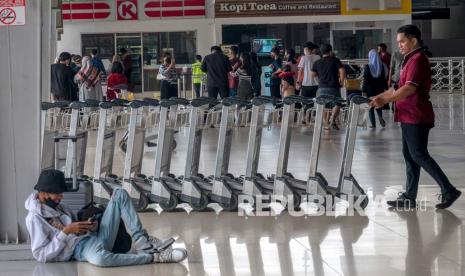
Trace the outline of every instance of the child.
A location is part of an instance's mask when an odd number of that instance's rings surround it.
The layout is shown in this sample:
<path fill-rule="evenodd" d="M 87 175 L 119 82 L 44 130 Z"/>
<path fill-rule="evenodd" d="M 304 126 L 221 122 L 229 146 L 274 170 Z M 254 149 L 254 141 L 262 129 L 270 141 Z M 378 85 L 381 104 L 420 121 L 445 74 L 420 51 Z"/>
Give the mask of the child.
<path fill-rule="evenodd" d="M 127 89 L 127 86 L 128 82 L 126 77 L 123 73 L 123 68 L 121 62 L 113 62 L 111 70 L 111 74 L 109 76 L 107 80 L 107 90 L 106 97 L 107 101 L 110 101 L 119 97 L 116 95 L 121 92 L 121 89 Z"/>

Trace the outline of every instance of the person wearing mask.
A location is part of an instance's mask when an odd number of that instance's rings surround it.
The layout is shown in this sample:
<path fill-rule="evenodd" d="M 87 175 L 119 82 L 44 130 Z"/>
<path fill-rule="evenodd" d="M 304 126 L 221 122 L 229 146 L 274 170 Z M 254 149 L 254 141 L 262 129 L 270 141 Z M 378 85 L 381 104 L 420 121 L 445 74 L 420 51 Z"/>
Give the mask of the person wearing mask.
<path fill-rule="evenodd" d="M 72 55 L 72 59 L 71 68 L 75 74 L 81 69 L 82 65 L 82 57 L 79 55 Z"/>
<path fill-rule="evenodd" d="M 70 67 L 71 61 L 71 54 L 67 52 L 61 52 L 58 58 L 58 63 L 52 64 L 51 67 L 51 100 L 54 101 L 60 100 L 73 101 L 78 100 L 77 87 L 74 82 L 74 73 Z"/>
<path fill-rule="evenodd" d="M 98 55 L 98 51 L 97 49 L 93 49 L 91 52 L 91 58 L 92 66 L 100 70 L 101 73 L 104 78 L 106 78 L 106 71 L 102 61 Z"/>
<path fill-rule="evenodd" d="M 332 46 L 329 44 L 322 44 L 320 47 L 320 52 L 322 53 L 323 57 L 315 62 L 310 73 L 312 77 L 318 77 L 319 85 L 317 93 L 318 95 L 331 95 L 340 98 L 341 94 L 340 90 L 346 78 L 346 72 L 340 60 L 333 55 Z M 334 130 L 339 130 L 337 122 L 340 110 L 340 103 L 332 103 L 332 116 L 331 121 L 327 112 L 324 119 L 325 130 L 330 130 L 330 124 Z"/>
<path fill-rule="evenodd" d="M 262 71 L 258 58 L 257 54 L 255 52 L 251 52 L 250 55 L 251 64 L 252 70 L 252 76 L 251 80 L 254 92 L 254 96 L 260 96 L 261 94 L 261 79 Z"/>
<path fill-rule="evenodd" d="M 397 30 L 397 41 L 400 53 L 404 56 L 398 90 L 390 89 L 379 95 L 374 97 L 370 103 L 372 107 L 379 108 L 390 102 L 395 102 L 394 120 L 400 123 L 402 134 L 402 151 L 405 159 L 407 179 L 406 184 L 406 191 L 395 200 L 387 201 L 387 205 L 397 208 L 415 208 L 421 167 L 437 182 L 441 189 L 441 201 L 435 208 L 442 209 L 450 207 L 460 196 L 461 192 L 454 187 L 440 167 L 428 152 L 428 139 L 429 133 L 434 124 L 435 117 L 429 94 L 431 87 L 432 72 L 428 58 L 421 49 L 421 31 L 414 25 L 404 25 Z"/>
<path fill-rule="evenodd" d="M 241 66 L 236 70 L 235 74 L 239 80 L 237 92 L 237 96 L 243 99 L 249 100 L 249 99 L 253 98 L 254 90 L 253 92 L 252 79 L 253 69 L 250 60 L 250 55 L 247 53 L 241 53 L 240 60 Z"/>
<path fill-rule="evenodd" d="M 63 172 L 52 169 L 42 171 L 32 193 L 25 202 L 25 206 L 28 213 L 26 217 L 26 226 L 30 235 L 32 256 L 39 262 L 66 262 L 74 259 L 81 262 L 88 262 L 97 266 L 110 267 L 148 264 L 155 263 L 182 262 L 187 256 L 187 251 L 183 249 L 173 249 L 170 244 L 155 237 L 149 236 L 143 227 L 129 195 L 124 189 L 118 188 L 114 190 L 102 216 L 99 222 L 95 220 L 75 221 L 75 216 L 67 205 L 61 202 L 67 189 Z M 130 231 L 136 253 L 122 253 L 116 254 L 112 251 L 114 247 L 121 219 Z"/>
<path fill-rule="evenodd" d="M 178 95 L 177 77 L 177 73 L 174 60 L 171 56 L 166 56 L 164 59 L 163 64 L 160 65 L 158 74 L 162 75 L 165 78 L 161 80 L 160 86 L 161 94 L 161 99 L 168 99 L 172 97 L 177 97 Z"/>
<path fill-rule="evenodd" d="M 304 56 L 302 57 L 298 66 L 299 71 L 298 72 L 296 87 L 301 90 L 301 95 L 305 97 L 315 98 L 317 93 L 318 87 L 318 78 L 311 75 L 311 70 L 315 62 L 321 58 L 316 52 L 318 47 L 311 42 L 306 42 L 304 45 Z"/>
<path fill-rule="evenodd" d="M 202 60 L 202 56 L 200 55 L 196 55 L 196 62 L 192 64 L 192 72 L 193 76 L 192 79 L 196 96 L 198 99 L 200 96 L 201 85 L 205 78 L 205 73 L 201 70 Z"/>
<path fill-rule="evenodd" d="M 201 70 L 207 74 L 207 87 L 208 97 L 214 98 L 216 99 L 219 94 L 222 99 L 228 97 L 229 93 L 228 82 L 228 77 L 231 67 L 228 59 L 223 53 L 219 46 L 211 46 L 211 54 L 207 55 L 204 59 L 202 63 Z"/>
<path fill-rule="evenodd" d="M 82 60 L 82 66 L 78 73 L 75 75 L 74 80 L 77 85 L 78 85 L 79 89 L 79 101 L 84 101 L 90 99 L 101 101 L 103 100 L 103 95 L 100 81 L 100 77 L 101 71 L 97 68 L 92 66 L 91 58 L 89 56 L 85 56 Z"/>
<path fill-rule="evenodd" d="M 384 92 L 387 88 L 387 83 L 385 75 L 386 69 L 382 62 L 378 53 L 375 49 L 371 49 L 368 56 L 369 62 L 365 67 L 363 72 L 363 86 L 362 91 L 365 96 L 372 97 L 376 96 Z M 375 109 L 378 116 L 381 127 L 385 127 L 386 124 L 383 118 L 382 108 L 377 108 L 371 107 L 369 111 L 369 118 L 371 123 L 370 128 L 376 128 Z"/>
<path fill-rule="evenodd" d="M 229 61 L 231 68 L 231 70 L 228 76 L 229 96 L 235 96 L 237 95 L 238 83 L 238 77 L 234 73 L 240 68 L 241 64 L 241 62 L 238 55 L 239 49 L 237 46 L 232 46 L 230 49 L 229 57 Z"/>
<path fill-rule="evenodd" d="M 282 66 L 282 61 L 280 57 L 279 56 L 280 52 L 279 48 L 275 47 L 271 50 L 270 54 L 273 60 L 273 62 L 268 66 L 270 67 L 272 71 L 270 83 L 270 90 L 271 96 L 277 98 L 281 98 L 281 78 L 279 78 L 279 73 L 280 75 L 281 71 L 279 71 Z"/>
<path fill-rule="evenodd" d="M 378 52 L 381 58 L 382 63 L 389 69 L 389 68 L 391 61 L 391 55 L 388 51 L 387 53 L 387 45 L 384 43 L 380 43 L 378 46 Z"/>
<path fill-rule="evenodd" d="M 123 68 L 121 62 L 113 62 L 111 72 L 107 79 L 107 90 L 106 97 L 107 101 L 110 101 L 114 99 L 118 98 L 118 95 L 121 91 L 121 89 L 127 89 L 127 79 L 126 77 L 123 73 Z"/>

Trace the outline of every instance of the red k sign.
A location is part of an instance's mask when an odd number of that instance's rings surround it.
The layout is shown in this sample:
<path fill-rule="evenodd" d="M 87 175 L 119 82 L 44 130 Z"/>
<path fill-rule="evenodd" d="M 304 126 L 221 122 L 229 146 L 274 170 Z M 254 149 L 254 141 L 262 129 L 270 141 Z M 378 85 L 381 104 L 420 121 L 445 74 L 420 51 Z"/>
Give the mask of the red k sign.
<path fill-rule="evenodd" d="M 137 8 L 138 10 L 137 4 L 137 0 L 117 0 L 117 20 L 138 20 L 138 13 Z"/>

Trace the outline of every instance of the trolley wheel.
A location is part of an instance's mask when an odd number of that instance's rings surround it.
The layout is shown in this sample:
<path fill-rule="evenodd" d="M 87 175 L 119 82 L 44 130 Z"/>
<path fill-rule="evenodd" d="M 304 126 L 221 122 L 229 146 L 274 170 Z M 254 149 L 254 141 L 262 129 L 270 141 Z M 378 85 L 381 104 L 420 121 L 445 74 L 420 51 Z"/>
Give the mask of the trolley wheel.
<path fill-rule="evenodd" d="M 176 176 L 174 174 L 170 173 L 168 173 L 168 177 L 172 178 L 176 178 Z"/>
<path fill-rule="evenodd" d="M 146 209 L 147 209 L 149 203 L 149 199 L 148 198 L 144 193 L 140 193 L 140 197 L 137 203 L 136 207 L 136 211 L 140 212 L 145 210 Z"/>
<path fill-rule="evenodd" d="M 178 199 L 176 195 L 172 194 L 170 195 L 170 199 L 166 201 L 163 201 L 159 202 L 159 206 L 165 211 L 172 211 L 177 208 L 178 203 Z"/>
<path fill-rule="evenodd" d="M 295 193 L 294 191 L 293 195 L 293 199 L 294 211 L 299 211 L 301 210 L 300 205 L 302 202 L 302 195 L 298 193 Z"/>
<path fill-rule="evenodd" d="M 283 175 L 290 177 L 290 178 L 294 178 L 292 174 L 293 173 L 287 172 Z"/>
<path fill-rule="evenodd" d="M 237 211 L 238 207 L 238 196 L 236 194 L 232 194 L 230 200 L 231 201 L 227 204 L 221 204 L 223 203 L 218 204 L 224 209 L 222 210 L 230 212 L 233 211 Z"/>
<path fill-rule="evenodd" d="M 364 209 L 366 208 L 369 202 L 368 196 L 364 195 L 365 197 L 361 204 L 360 205 L 361 208 Z"/>
<path fill-rule="evenodd" d="M 142 179 L 146 179 L 148 177 L 144 174 L 138 174 L 137 177 Z"/>
<path fill-rule="evenodd" d="M 261 179 L 265 179 L 264 175 L 262 173 L 258 173 L 255 175 Z"/>
<path fill-rule="evenodd" d="M 202 193 L 200 198 L 200 202 L 197 204 L 191 204 L 191 208 L 192 207 L 194 211 L 204 211 L 206 209 L 209 202 L 208 197 L 206 194 Z"/>
<path fill-rule="evenodd" d="M 120 148 L 125 154 L 127 150 L 127 144 L 126 143 L 122 143 L 121 145 L 120 143 Z"/>
<path fill-rule="evenodd" d="M 197 176 L 203 179 L 205 179 L 205 176 L 203 174 L 199 173 L 198 172 Z"/>
<path fill-rule="evenodd" d="M 109 176 L 108 174 L 108 177 L 116 180 L 117 178 L 118 180 L 118 176 L 114 174 L 110 174 Z"/>
<path fill-rule="evenodd" d="M 177 146 L 177 144 L 176 140 L 173 139 L 171 146 L 172 146 L 171 149 L 171 150 L 175 150 Z"/>
<path fill-rule="evenodd" d="M 230 173 L 226 173 L 226 177 L 227 176 L 233 179 L 236 177 L 234 175 Z"/>

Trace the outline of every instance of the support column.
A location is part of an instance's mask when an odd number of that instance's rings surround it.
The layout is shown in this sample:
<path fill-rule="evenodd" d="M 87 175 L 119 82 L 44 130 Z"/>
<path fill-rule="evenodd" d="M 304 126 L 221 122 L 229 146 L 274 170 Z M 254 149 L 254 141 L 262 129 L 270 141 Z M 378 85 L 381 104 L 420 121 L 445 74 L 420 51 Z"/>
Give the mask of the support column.
<path fill-rule="evenodd" d="M 32 191 L 39 174 L 39 160 L 40 144 L 39 140 L 40 126 L 40 110 L 41 88 L 47 86 L 42 83 L 42 70 L 50 71 L 49 66 L 42 67 L 41 62 L 47 58 L 42 49 L 41 32 L 51 32 L 50 25 L 42 28 L 42 24 L 47 24 L 48 21 L 42 21 L 42 15 L 50 14 L 50 9 L 42 6 L 50 5 L 49 1 L 26 1 L 26 25 L 18 26 L 0 27 L 0 58 L 1 62 L 0 71 L 0 166 L 0 260 L 31 258 L 31 254 L 26 243 L 28 235 L 25 223 L 26 211 L 24 205 L 26 199 Z M 47 83 L 49 79 L 44 79 Z"/>

